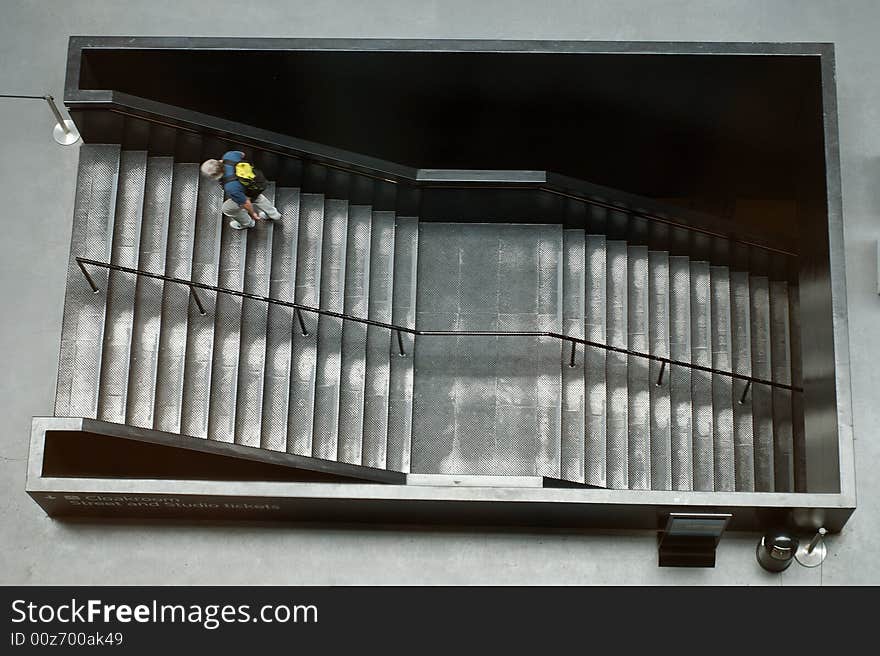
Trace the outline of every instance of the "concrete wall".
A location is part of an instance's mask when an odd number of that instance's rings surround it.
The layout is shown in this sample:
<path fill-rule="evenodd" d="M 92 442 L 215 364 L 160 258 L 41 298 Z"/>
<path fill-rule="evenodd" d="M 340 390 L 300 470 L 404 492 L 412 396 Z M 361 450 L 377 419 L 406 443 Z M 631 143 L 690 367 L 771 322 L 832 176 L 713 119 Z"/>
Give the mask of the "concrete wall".
<path fill-rule="evenodd" d="M 809 570 L 795 564 L 781 576 L 764 573 L 753 560 L 757 536 L 727 536 L 719 547 L 717 567 L 703 570 L 657 569 L 654 534 L 443 530 L 339 527 L 60 523 L 47 518 L 23 492 L 30 416 L 51 415 L 78 149 L 58 147 L 49 137 L 53 121 L 48 109 L 35 101 L 0 100 L 0 178 L 4 187 L 0 240 L 0 344 L 4 345 L 0 390 L 3 423 L 0 445 L 0 584 L 215 584 L 466 583 L 761 584 L 880 584 L 880 480 L 867 474 L 880 456 L 880 442 L 872 438 L 880 420 L 880 367 L 876 367 L 880 298 L 877 294 L 876 244 L 880 231 L 880 83 L 878 79 L 880 6 L 875 0 L 824 1 L 820 0 L 616 0 L 547 0 L 543 2 L 371 0 L 251 0 L 259 19 L 241 31 L 239 0 L 154 0 L 148 3 L 125 0 L 5 0 L 0 32 L 0 93 L 53 94 L 62 98 L 68 35 L 108 35 L 453 38 L 702 41 L 832 41 L 837 47 L 837 73 L 859 507 L 842 534 L 829 538 L 829 557 L 821 568 Z"/>

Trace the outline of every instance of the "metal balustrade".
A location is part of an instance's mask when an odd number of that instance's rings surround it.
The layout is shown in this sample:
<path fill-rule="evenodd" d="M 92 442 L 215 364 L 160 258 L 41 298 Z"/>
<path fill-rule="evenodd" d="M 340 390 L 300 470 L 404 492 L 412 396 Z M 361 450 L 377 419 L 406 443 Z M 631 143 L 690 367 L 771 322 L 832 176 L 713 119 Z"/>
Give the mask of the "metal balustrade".
<path fill-rule="evenodd" d="M 301 312 L 324 315 L 388 329 L 396 333 L 399 357 L 407 357 L 401 333 L 420 336 L 457 337 L 524 337 L 551 338 L 570 343 L 569 367 L 576 367 L 577 346 L 597 348 L 661 363 L 661 369 L 656 384 L 662 386 L 666 367 L 675 365 L 747 382 L 739 403 L 744 403 L 752 383 L 795 392 L 802 392 L 804 388 L 774 381 L 637 351 L 549 331 L 451 331 L 421 330 L 379 321 L 246 292 L 206 284 L 76 256 L 76 262 L 93 292 L 97 295 L 100 291 L 85 265 L 93 266 L 187 286 L 199 311 L 204 317 L 207 313 L 196 291 L 200 289 L 292 308 L 295 312 L 303 336 L 310 336 Z"/>

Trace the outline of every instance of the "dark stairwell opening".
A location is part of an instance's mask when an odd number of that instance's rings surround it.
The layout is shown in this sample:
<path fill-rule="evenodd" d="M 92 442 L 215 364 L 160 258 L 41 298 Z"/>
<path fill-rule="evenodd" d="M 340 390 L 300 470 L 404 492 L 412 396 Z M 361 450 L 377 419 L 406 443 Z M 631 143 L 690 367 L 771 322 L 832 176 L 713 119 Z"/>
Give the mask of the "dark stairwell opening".
<path fill-rule="evenodd" d="M 765 233 L 796 257 L 777 267 L 773 251 L 751 250 L 739 259 L 689 237 L 680 243 L 668 234 L 655 235 L 652 221 L 564 200 L 550 221 L 535 213 L 526 192 L 471 188 L 439 199 L 425 186 L 418 209 L 418 283 L 415 312 L 420 329 L 577 331 L 596 329 L 595 340 L 642 352 L 680 348 L 683 359 L 723 360 L 737 326 L 734 313 L 756 298 L 749 311 L 760 318 L 763 377 L 774 378 L 767 349 L 776 334 L 781 350 L 815 355 L 804 374 L 807 407 L 827 406 L 827 389 L 818 394 L 811 376 L 832 366 L 822 92 L 819 58 L 806 56 L 469 52 L 210 51 L 194 50 L 84 50 L 81 89 L 109 89 L 413 167 L 447 169 L 546 170 L 663 202 L 669 207 L 708 213 L 750 233 Z M 677 484 L 673 437 L 664 453 L 651 454 L 644 403 L 654 404 L 657 367 L 633 356 L 608 355 L 599 361 L 589 349 L 576 355 L 579 384 L 571 380 L 565 347 L 552 340 L 420 337 L 414 354 L 413 473 L 540 474 L 617 488 L 710 489 L 721 473 L 722 488 L 769 490 L 780 473 L 764 469 L 762 481 L 740 482 L 719 462 L 686 462 L 694 479 Z M 334 184 L 307 165 L 288 180 L 281 165 L 276 183 L 326 195 L 338 225 L 355 226 L 343 203 L 357 183 Z M 664 272 L 669 285 L 663 302 L 686 301 L 700 311 L 669 306 L 670 335 L 649 335 L 645 312 L 654 312 L 653 271 Z M 684 386 L 702 399 L 700 412 L 710 412 L 719 392 L 714 377 L 695 374 L 685 382 L 669 372 L 670 395 Z M 573 414 L 576 426 L 592 420 L 609 438 L 598 446 L 565 437 Z M 800 349 L 782 327 L 790 313 L 811 325 Z M 317 258 L 342 281 L 343 241 Z M 720 393 L 731 414 L 713 421 L 737 422 L 735 399 L 745 393 L 741 384 Z M 590 384 L 604 388 L 600 405 L 576 407 L 568 401 L 589 392 Z M 791 401 L 766 390 L 754 395 L 766 413 Z M 229 89 L 229 78 L 246 80 L 255 101 L 241 102 Z M 695 340 L 675 345 L 675 319 L 685 317 Z M 590 474 L 590 447 L 609 459 Z M 610 468 L 629 461 L 636 468 L 612 480 Z M 751 366 L 756 347 L 740 340 Z M 590 367 L 604 371 L 602 380 L 590 382 Z M 709 320 L 724 331 L 699 333 Z M 714 315 L 725 306 L 729 325 Z M 565 472 L 567 457 L 577 473 Z"/>
<path fill-rule="evenodd" d="M 797 206 L 803 186 L 824 187 L 821 86 L 818 58 L 792 56 L 431 52 L 219 51 L 189 50 L 96 50 L 84 52 L 81 89 L 113 89 L 381 159 L 421 168 L 546 170 L 729 218 L 753 229 L 773 229 L 796 240 L 800 232 Z"/>

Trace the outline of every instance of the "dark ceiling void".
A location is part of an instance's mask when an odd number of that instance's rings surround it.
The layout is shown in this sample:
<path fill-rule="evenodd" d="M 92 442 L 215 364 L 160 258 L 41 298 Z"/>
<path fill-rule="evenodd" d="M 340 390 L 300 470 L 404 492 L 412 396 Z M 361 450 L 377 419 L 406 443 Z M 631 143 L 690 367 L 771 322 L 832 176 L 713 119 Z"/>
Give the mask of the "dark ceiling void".
<path fill-rule="evenodd" d="M 85 51 L 81 87 L 118 90 L 328 145 L 416 167 L 550 170 L 637 194 L 715 208 L 734 207 L 744 199 L 794 201 L 806 171 L 821 171 L 823 158 L 821 84 L 818 57 L 801 56 L 472 53 L 145 50 L 93 51 Z"/>

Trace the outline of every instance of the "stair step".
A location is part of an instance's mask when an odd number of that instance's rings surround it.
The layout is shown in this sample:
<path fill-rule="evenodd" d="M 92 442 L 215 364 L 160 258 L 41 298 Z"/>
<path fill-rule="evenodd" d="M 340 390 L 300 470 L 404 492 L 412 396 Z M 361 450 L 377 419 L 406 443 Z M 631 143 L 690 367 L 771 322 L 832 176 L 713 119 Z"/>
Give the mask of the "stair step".
<path fill-rule="evenodd" d="M 238 377 L 243 305 L 241 297 L 221 293 L 217 295 L 215 302 L 213 352 L 211 372 L 208 424 L 208 439 L 229 443 L 235 443 L 235 422 L 238 392 Z M 244 286 L 245 268 L 249 230 L 236 230 L 229 225 L 229 219 L 223 216 L 217 286 L 242 292 Z"/>
<path fill-rule="evenodd" d="M 585 483 L 601 487 L 606 486 L 606 350 L 598 347 L 586 347 L 585 352 L 585 418 L 586 428 L 585 451 Z M 604 235 L 585 235 L 585 339 L 602 344 L 606 344 L 607 286 L 606 239 Z"/>
<path fill-rule="evenodd" d="M 261 429 L 264 387 L 266 367 L 267 328 L 269 303 L 252 299 L 242 299 L 238 376 L 235 421 L 235 443 L 258 448 L 261 444 Z M 244 279 L 244 292 L 267 297 L 270 291 L 271 263 L 274 229 L 283 218 L 276 221 L 262 221 L 248 231 Z M 264 192 L 265 197 L 274 204 L 275 198 L 275 184 L 269 184 Z"/>
<path fill-rule="evenodd" d="M 414 335 L 402 334 L 406 357 L 391 357 L 390 367 L 387 469 L 405 472 L 410 472 L 415 352 L 416 346 Z M 419 221 L 414 217 L 397 217 L 395 229 L 395 247 L 393 277 L 392 323 L 415 329 L 416 313 Z"/>
<path fill-rule="evenodd" d="M 468 448 L 460 449 L 466 459 L 470 453 L 476 454 L 478 472 L 509 476 L 551 473 L 560 467 L 559 453 L 561 433 L 554 434 L 556 426 L 544 419 L 547 399 L 542 400 L 542 379 L 549 383 L 553 375 L 561 372 L 559 350 L 553 358 L 550 341 L 513 337 L 460 339 L 455 392 L 456 420 L 456 441 Z M 462 306 L 460 324 L 462 329 L 483 330 L 526 331 L 539 329 L 555 307 L 543 308 L 555 292 L 554 274 L 561 273 L 561 261 L 552 262 L 556 268 L 540 272 L 547 234 L 536 226 L 459 226 L 462 256 L 460 283 Z M 558 248 L 562 248 L 562 235 L 560 230 Z"/>
<path fill-rule="evenodd" d="M 713 491 L 714 484 L 712 375 L 707 372 L 694 369 L 691 373 L 691 400 L 692 408 L 694 489 L 700 491 Z M 708 262 L 692 262 L 690 264 L 691 314 L 691 363 L 707 367 L 712 367 L 712 326 L 711 322 L 710 269 Z"/>
<path fill-rule="evenodd" d="M 606 397 L 607 401 L 606 448 L 607 487 L 614 489 L 625 489 L 629 488 L 628 475 L 628 416 L 627 355 L 609 351 L 606 355 Z M 627 289 L 628 279 L 626 242 L 615 240 L 606 242 L 607 289 L 606 296 L 607 323 L 606 344 L 624 349 L 628 348 L 628 304 Z"/>
<path fill-rule="evenodd" d="M 175 433 L 181 432 L 184 375 L 190 300 L 189 288 L 179 284 L 165 284 L 163 292 L 155 400 L 155 429 Z M 186 280 L 191 280 L 195 229 L 199 189 L 199 170 L 197 164 L 175 164 L 173 174 L 165 269 L 165 275 Z"/>
<path fill-rule="evenodd" d="M 454 337 L 427 336 L 419 339 L 414 359 L 414 374 L 411 472 L 421 474 L 462 474 L 457 465 L 459 461 L 455 439 L 455 398 L 459 340 Z M 461 273 L 460 230 L 457 225 L 428 222 L 420 224 L 418 238 L 418 279 L 416 313 L 416 327 L 422 330 L 457 330 L 460 297 L 459 282 Z"/>
<path fill-rule="evenodd" d="M 214 321 L 217 310 L 217 293 L 200 290 L 199 294 L 206 311 L 204 316 L 199 312 L 195 303 L 189 303 L 184 369 L 183 398 L 181 416 L 181 430 L 184 434 L 204 439 L 208 437 L 208 431 L 214 343 Z M 217 286 L 220 266 L 221 238 L 224 222 L 221 212 L 223 194 L 219 185 L 203 179 L 199 183 L 195 223 L 192 270 L 192 280 L 205 285 Z"/>
<path fill-rule="evenodd" d="M 691 402 L 692 369 L 682 366 L 670 366 L 670 380 L 671 432 L 671 473 L 673 490 L 694 490 L 693 463 L 694 446 L 693 441 L 693 410 Z M 689 258 L 682 256 L 669 256 L 670 278 L 670 356 L 674 361 L 691 362 L 691 275 Z"/>
<path fill-rule="evenodd" d="M 367 337 L 367 324 L 347 320 L 342 327 L 341 369 L 339 399 L 339 444 L 338 461 L 360 465 L 362 458 L 364 395 Z M 344 313 L 366 319 L 369 313 L 370 253 L 372 222 L 372 212 L 369 205 L 355 205 L 350 207 L 346 251 Z"/>
<path fill-rule="evenodd" d="M 578 344 L 575 362 L 575 366 L 571 366 L 571 344 L 565 342 L 562 355 L 562 402 L 561 425 L 562 436 L 561 453 L 561 477 L 566 480 L 584 483 L 585 465 L 584 455 L 586 422 L 584 404 L 585 398 L 584 349 Z M 563 235 L 563 254 L 562 333 L 574 337 L 583 338 L 585 325 L 584 292 L 586 288 L 584 260 L 585 254 L 585 238 L 582 230 L 564 230 Z"/>
<path fill-rule="evenodd" d="M 801 393 L 796 393 L 792 395 L 792 422 L 793 438 L 792 442 L 794 461 L 794 475 L 795 491 L 801 493 L 806 492 L 806 455 L 804 407 L 803 402 L 805 396 Z M 791 376 L 793 385 L 803 388 L 802 351 L 801 332 L 799 302 L 799 287 L 793 283 L 788 286 L 791 351 Z"/>
<path fill-rule="evenodd" d="M 116 201 L 117 180 L 120 166 L 120 146 L 84 144 L 81 148 L 76 188 L 76 194 L 62 329 L 62 339 L 56 390 L 55 416 L 97 417 L 98 388 L 106 306 L 107 270 L 88 266 L 88 270 L 101 292 L 95 295 L 82 276 L 75 258 L 79 256 L 102 261 L 110 259 Z"/>
<path fill-rule="evenodd" d="M 163 281 L 139 276 L 136 283 L 132 346 L 129 373 L 126 424 L 146 428 L 154 428 L 155 396 L 162 315 Z M 143 217 L 141 227 L 140 248 L 138 260 L 140 270 L 164 274 L 173 176 L 173 159 L 169 157 L 149 157 L 147 163 Z"/>
<path fill-rule="evenodd" d="M 777 492 L 791 492 L 795 491 L 794 480 L 794 462 L 791 391 L 774 386 L 772 391 L 775 488 Z M 791 349 L 788 286 L 786 281 L 771 281 L 770 287 L 771 347 L 771 366 L 773 381 L 791 385 Z"/>
<path fill-rule="evenodd" d="M 775 491 L 772 398 L 771 389 L 764 385 L 751 385 L 749 393 L 752 407 L 754 444 L 755 492 L 770 492 Z M 772 378 L 769 282 L 767 278 L 762 276 L 751 276 L 750 281 L 750 305 L 752 376 L 768 380 Z"/>
<path fill-rule="evenodd" d="M 107 287 L 103 353 L 101 361 L 101 374 L 98 392 L 98 419 L 116 423 L 125 423 L 128 386 L 129 363 L 131 350 L 136 278 L 133 274 L 111 271 Z M 121 156 L 110 263 L 136 269 L 138 264 L 141 219 L 144 206 L 144 190 L 147 162 L 146 151 L 125 151 Z"/>
<path fill-rule="evenodd" d="M 388 329 L 368 325 L 367 332 L 365 371 L 362 465 L 385 469 L 387 453 L 388 400 L 390 379 L 390 356 L 392 335 Z M 395 217 L 392 211 L 372 211 L 372 220 L 370 255 L 369 320 L 390 323 L 392 319 L 394 236 Z"/>
<path fill-rule="evenodd" d="M 537 474 L 554 478 L 561 478 L 561 453 L 562 375 L 559 365 L 562 355 L 562 345 L 558 339 L 543 339 L 537 342 L 537 383 L 536 387 L 538 440 Z M 538 330 L 560 332 L 562 328 L 563 231 L 561 226 L 545 226 L 534 226 L 538 241 L 537 262 L 538 283 L 537 312 Z M 509 277 L 500 277 L 499 286 L 506 289 Z"/>
<path fill-rule="evenodd" d="M 290 398 L 292 355 L 291 348 L 295 333 L 300 333 L 300 327 L 292 308 L 271 303 L 267 309 L 266 360 L 261 427 L 261 448 L 283 452 L 287 451 L 288 417 L 288 405 Z M 297 246 L 300 222 L 300 193 L 298 189 L 282 188 L 276 192 L 276 207 L 282 215 L 282 220 L 273 225 L 269 297 L 293 303 L 296 283 L 297 257 Z"/>
<path fill-rule="evenodd" d="M 740 404 L 746 384 L 744 380 L 733 380 L 734 461 L 735 485 L 737 491 L 755 491 L 754 447 L 752 405 L 749 398 Z M 731 272 L 730 277 L 732 361 L 734 373 L 752 376 L 751 355 L 751 332 L 749 290 L 749 277 L 747 272 Z"/>
<path fill-rule="evenodd" d="M 315 313 L 302 312 L 303 318 L 309 335 L 305 336 L 298 329 L 293 331 L 290 392 L 288 408 L 288 428 L 287 451 L 293 454 L 312 456 L 312 444 L 317 346 L 316 340 L 318 317 Z M 324 215 L 324 198 L 321 194 L 303 193 L 300 199 L 300 218 L 296 265 L 295 303 L 317 308 L 320 301 L 321 271 L 321 261 Z"/>
<path fill-rule="evenodd" d="M 712 380 L 714 482 L 714 490 L 719 491 L 735 491 L 735 462 L 733 412 L 733 387 L 731 377 L 713 374 Z M 730 273 L 727 267 L 712 266 L 710 270 L 712 368 L 732 372 L 731 301 Z"/>
<path fill-rule="evenodd" d="M 312 456 L 328 460 L 336 460 L 337 456 L 343 319 L 321 314 L 318 321 L 314 418 L 313 431 Z M 345 270 L 348 221 L 348 201 L 327 199 L 325 203 L 323 244 L 321 271 L 320 308 L 335 312 L 342 312 L 344 307 Z"/>
<path fill-rule="evenodd" d="M 651 488 L 650 439 L 651 410 L 650 405 L 650 363 L 644 357 L 628 356 L 627 372 L 628 399 L 627 403 L 628 449 L 628 482 L 630 489 L 646 490 Z M 647 246 L 629 246 L 627 268 L 627 333 L 629 349 L 642 353 L 649 353 L 649 307 L 650 303 L 648 257 Z"/>
<path fill-rule="evenodd" d="M 657 384 L 661 371 L 661 362 L 651 361 L 649 367 L 650 411 L 650 435 L 651 489 L 664 490 L 673 490 L 672 481 L 671 397 L 670 367 L 664 368 L 662 382 Z M 649 284 L 649 345 L 651 354 L 662 357 L 670 358 L 670 280 L 669 257 L 667 252 L 650 251 L 648 255 Z"/>

